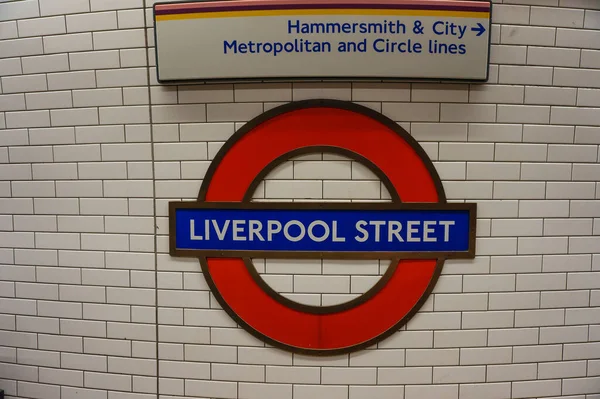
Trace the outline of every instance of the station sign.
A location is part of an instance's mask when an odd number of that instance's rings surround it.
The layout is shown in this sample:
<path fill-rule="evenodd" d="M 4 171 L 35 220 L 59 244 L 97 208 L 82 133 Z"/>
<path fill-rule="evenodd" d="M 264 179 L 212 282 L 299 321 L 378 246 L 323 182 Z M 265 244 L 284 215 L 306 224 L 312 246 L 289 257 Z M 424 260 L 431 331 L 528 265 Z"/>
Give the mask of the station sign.
<path fill-rule="evenodd" d="M 307 100 L 282 105 L 257 117 L 238 130 L 223 146 L 212 162 L 203 181 L 196 201 L 173 201 L 169 203 L 170 254 L 175 257 L 198 258 L 207 283 L 222 308 L 245 330 L 269 344 L 286 350 L 316 355 L 330 355 L 349 352 L 370 346 L 395 332 L 415 314 L 431 292 L 441 272 L 445 260 L 455 258 L 469 259 L 475 257 L 476 203 L 447 203 L 442 183 L 430 159 L 416 141 L 396 123 L 371 109 L 348 102 L 329 100 Z M 363 202 L 359 203 L 252 201 L 255 190 L 267 174 L 283 162 L 298 156 L 315 152 L 339 154 L 362 164 L 379 178 L 390 194 L 391 202 Z M 382 278 L 366 293 L 344 304 L 320 307 L 297 303 L 274 291 L 262 278 L 252 263 L 252 258 L 287 259 L 387 259 L 390 263 Z"/>
<path fill-rule="evenodd" d="M 316 204 L 297 203 L 293 204 L 205 202 L 201 203 L 182 203 L 175 207 L 175 254 L 188 254 L 193 256 L 196 250 L 207 256 L 261 256 L 303 258 L 345 258 L 357 255 L 363 258 L 377 259 L 401 257 L 445 256 L 453 258 L 470 257 L 472 204 L 456 204 L 437 205 L 423 204 Z"/>
<path fill-rule="evenodd" d="M 491 1 L 405 0 L 372 1 L 356 0 L 230 0 L 220 1 L 158 3 L 154 5 L 155 36 L 158 80 L 163 83 L 188 81 L 289 79 L 416 79 L 486 81 L 488 76 L 491 18 Z"/>

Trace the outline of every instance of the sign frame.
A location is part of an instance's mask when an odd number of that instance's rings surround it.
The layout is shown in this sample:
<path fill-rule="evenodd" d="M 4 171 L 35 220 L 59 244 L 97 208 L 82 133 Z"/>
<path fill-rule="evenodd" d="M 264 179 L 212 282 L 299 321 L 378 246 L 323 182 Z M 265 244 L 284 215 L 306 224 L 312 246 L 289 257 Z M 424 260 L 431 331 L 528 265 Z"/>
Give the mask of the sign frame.
<path fill-rule="evenodd" d="M 488 82 L 490 74 L 492 25 L 494 4 L 492 0 L 468 0 L 466 1 L 487 2 L 489 5 L 489 24 L 487 27 L 487 53 L 485 77 L 481 78 L 442 78 L 420 77 L 416 76 L 412 77 L 383 77 L 375 76 L 371 77 L 359 76 L 332 76 L 320 77 L 316 76 L 308 77 L 297 76 L 273 77 L 266 76 L 262 77 L 226 78 L 200 78 L 178 79 L 162 79 L 160 76 L 160 71 L 157 30 L 156 7 L 162 5 L 172 5 L 190 3 L 201 3 L 218 2 L 223 0 L 193 0 L 189 1 L 179 1 L 175 2 L 161 1 L 154 4 L 152 8 L 154 48 L 154 54 L 157 83 L 165 85 L 219 84 L 247 83 L 306 82 L 376 82 L 397 83 L 410 82 L 465 83 L 484 83 Z M 234 2 L 237 0 L 227 0 Z"/>
<path fill-rule="evenodd" d="M 350 259 L 354 260 L 383 259 L 425 259 L 443 257 L 447 259 L 469 259 L 474 257 L 475 247 L 476 204 L 472 203 L 367 203 L 343 203 L 281 202 L 244 202 L 240 203 L 226 202 L 169 202 L 169 235 L 170 255 L 176 257 L 249 257 L 281 259 Z M 467 211 L 469 215 L 469 235 L 467 251 L 425 251 L 383 252 L 379 251 L 359 252 L 337 251 L 333 252 L 311 251 L 273 251 L 217 250 L 178 249 L 176 243 L 176 211 L 180 209 L 234 209 L 251 210 L 255 209 L 276 210 L 312 210 L 316 208 L 330 210 L 373 210 L 377 211 L 386 210 L 450 210 Z M 248 192 L 255 192 L 252 187 Z M 323 148 L 329 152 L 330 148 Z M 258 183 L 263 179 L 257 179 Z"/>

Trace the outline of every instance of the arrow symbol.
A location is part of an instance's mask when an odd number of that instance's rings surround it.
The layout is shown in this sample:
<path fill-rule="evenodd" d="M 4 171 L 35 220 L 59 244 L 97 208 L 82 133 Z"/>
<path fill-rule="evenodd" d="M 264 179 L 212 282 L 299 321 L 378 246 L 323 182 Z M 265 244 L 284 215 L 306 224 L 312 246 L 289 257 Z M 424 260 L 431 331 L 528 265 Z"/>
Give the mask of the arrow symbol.
<path fill-rule="evenodd" d="M 475 32 L 478 32 L 476 36 L 478 37 L 482 35 L 486 30 L 484 26 L 480 23 L 477 23 L 477 27 L 472 27 L 471 30 Z"/>

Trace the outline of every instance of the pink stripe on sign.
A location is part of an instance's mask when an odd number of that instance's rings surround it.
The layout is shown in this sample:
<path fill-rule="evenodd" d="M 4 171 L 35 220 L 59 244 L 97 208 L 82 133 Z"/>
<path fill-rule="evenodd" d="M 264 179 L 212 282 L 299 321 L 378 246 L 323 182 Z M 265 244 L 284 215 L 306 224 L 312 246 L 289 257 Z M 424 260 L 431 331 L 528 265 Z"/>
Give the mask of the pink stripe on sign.
<path fill-rule="evenodd" d="M 186 3 L 166 4 L 157 4 L 155 7 L 157 11 L 175 10 L 182 9 L 196 9 L 200 10 L 205 8 L 222 7 L 234 8 L 237 7 L 257 5 L 272 6 L 275 8 L 280 5 L 319 5 L 330 4 L 334 6 L 337 4 L 359 4 L 364 5 L 365 0 L 331 0 L 327 1 L 309 0 L 295 0 L 291 1 L 281 0 L 230 0 L 226 1 L 214 1 Z M 481 8 L 482 11 L 490 9 L 490 3 L 486 1 L 441 0 L 397 0 L 393 1 L 384 1 L 368 2 L 374 6 L 379 5 L 414 5 L 429 6 L 433 7 L 438 6 L 453 7 L 451 6 L 462 7 Z"/>

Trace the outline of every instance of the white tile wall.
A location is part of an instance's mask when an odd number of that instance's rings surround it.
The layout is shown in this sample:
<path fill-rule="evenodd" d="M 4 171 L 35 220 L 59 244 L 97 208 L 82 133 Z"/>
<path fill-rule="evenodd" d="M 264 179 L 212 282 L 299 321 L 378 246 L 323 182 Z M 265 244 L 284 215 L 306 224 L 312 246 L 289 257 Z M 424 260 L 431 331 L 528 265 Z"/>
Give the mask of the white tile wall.
<path fill-rule="evenodd" d="M 150 9 L 154 0 L 26 0 L 0 2 L 0 371 L 0 387 L 10 399 L 162 399 L 205 398 L 478 399 L 539 398 L 598 399 L 600 391 L 600 255 L 600 89 L 600 5 L 597 0 L 495 0 L 490 82 L 482 84 L 376 83 L 255 83 L 163 87 L 156 85 L 152 44 Z M 308 98 L 331 98 L 355 101 L 384 113 L 413 134 L 434 161 L 450 200 L 479 202 L 478 253 L 473 261 L 448 261 L 430 299 L 403 329 L 369 350 L 330 359 L 294 355 L 268 347 L 235 325 L 214 300 L 194 260 L 169 258 L 166 236 L 166 201 L 194 198 L 212 158 L 227 139 L 248 120 L 278 104 Z M 289 161 L 272 172 L 256 192 L 255 200 L 388 200 L 389 195 L 375 176 L 355 162 L 325 153 Z M 315 305 L 343 303 L 368 290 L 386 270 L 387 262 L 278 261 L 254 259 L 258 271 L 271 287 L 294 301 Z"/>

